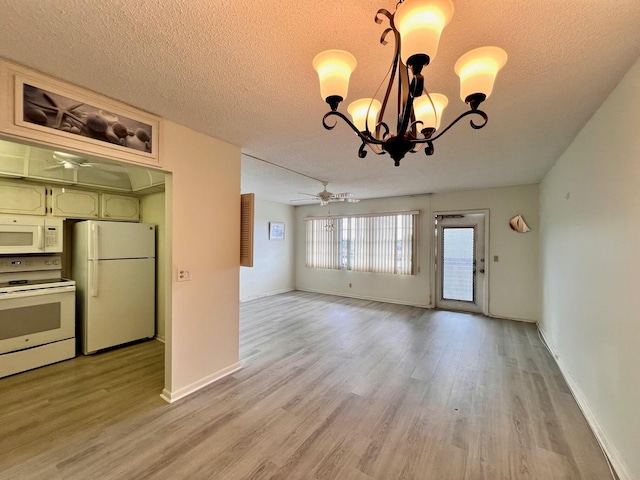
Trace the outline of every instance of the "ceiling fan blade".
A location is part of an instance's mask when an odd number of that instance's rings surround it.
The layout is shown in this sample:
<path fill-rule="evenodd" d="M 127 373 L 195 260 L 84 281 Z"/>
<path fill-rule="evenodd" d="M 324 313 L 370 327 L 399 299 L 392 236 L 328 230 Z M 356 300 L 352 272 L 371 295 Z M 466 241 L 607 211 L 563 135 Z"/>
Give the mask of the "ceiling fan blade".
<path fill-rule="evenodd" d="M 87 163 L 83 163 L 81 164 L 77 164 L 81 167 L 91 167 L 105 171 L 112 172 L 122 173 L 127 172 L 127 169 L 124 167 L 109 164 Z"/>

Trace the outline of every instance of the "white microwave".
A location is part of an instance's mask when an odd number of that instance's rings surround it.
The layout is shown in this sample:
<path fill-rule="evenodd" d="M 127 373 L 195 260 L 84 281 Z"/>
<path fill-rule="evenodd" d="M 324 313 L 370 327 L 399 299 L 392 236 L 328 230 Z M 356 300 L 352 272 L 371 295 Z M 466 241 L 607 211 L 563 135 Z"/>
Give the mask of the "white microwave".
<path fill-rule="evenodd" d="M 63 251 L 63 223 L 62 219 L 36 216 L 31 217 L 27 216 L 0 216 L 0 254 L 54 253 L 59 253 Z"/>

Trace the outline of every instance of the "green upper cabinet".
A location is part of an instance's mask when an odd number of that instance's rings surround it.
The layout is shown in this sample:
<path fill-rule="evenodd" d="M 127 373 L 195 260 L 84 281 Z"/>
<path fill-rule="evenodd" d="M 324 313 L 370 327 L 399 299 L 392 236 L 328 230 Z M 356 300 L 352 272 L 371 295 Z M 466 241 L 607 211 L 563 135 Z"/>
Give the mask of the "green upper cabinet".
<path fill-rule="evenodd" d="M 51 203 L 51 212 L 53 215 L 71 218 L 99 218 L 99 193 L 89 191 L 72 189 L 65 187 L 52 187 L 50 199 Z"/>
<path fill-rule="evenodd" d="M 46 187 L 43 185 L 30 184 L 19 180 L 7 181 L 0 180 L 0 213 L 5 214 L 32 215 L 45 215 L 46 211 Z"/>

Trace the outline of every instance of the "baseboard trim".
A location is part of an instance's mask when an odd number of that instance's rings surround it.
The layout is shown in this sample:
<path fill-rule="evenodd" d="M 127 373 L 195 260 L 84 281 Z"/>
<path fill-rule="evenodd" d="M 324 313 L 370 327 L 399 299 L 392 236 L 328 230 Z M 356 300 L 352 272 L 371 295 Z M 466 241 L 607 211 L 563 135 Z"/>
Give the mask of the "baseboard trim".
<path fill-rule="evenodd" d="M 160 342 L 164 344 L 166 343 L 165 338 L 164 336 L 156 336 L 155 339 Z"/>
<path fill-rule="evenodd" d="M 517 321 L 519 322 L 532 323 L 538 325 L 538 320 L 535 320 L 517 317 L 507 316 L 498 315 L 491 313 L 489 313 L 485 316 L 492 318 Z"/>
<path fill-rule="evenodd" d="M 284 289 L 268 292 L 263 294 L 252 296 L 245 298 L 241 298 L 240 301 L 241 303 L 261 298 L 263 298 L 271 296 L 294 291 L 296 290 L 293 288 L 286 288 L 288 289 Z"/>
<path fill-rule="evenodd" d="M 225 377 L 238 371 L 242 368 L 241 364 L 239 362 L 232 365 L 188 385 L 173 392 L 165 388 L 160 396 L 164 400 L 168 403 L 172 403 L 185 397 Z"/>
<path fill-rule="evenodd" d="M 381 302 L 402 305 L 418 307 L 420 308 L 433 309 L 433 305 L 429 304 L 421 304 L 417 303 L 400 301 L 392 299 L 367 296 L 363 296 L 352 294 L 337 293 L 335 292 L 312 289 L 297 288 L 296 290 L 304 292 L 338 296 L 347 298 L 351 298 Z"/>
<path fill-rule="evenodd" d="M 538 322 L 537 327 L 548 349 L 559 368 L 570 390 L 592 431 L 598 440 L 610 462 L 619 480 L 633 480 L 630 473 L 617 450 L 608 438 L 591 409 L 586 397 L 573 377 L 569 369 L 564 363 L 554 345 L 552 344 Z"/>

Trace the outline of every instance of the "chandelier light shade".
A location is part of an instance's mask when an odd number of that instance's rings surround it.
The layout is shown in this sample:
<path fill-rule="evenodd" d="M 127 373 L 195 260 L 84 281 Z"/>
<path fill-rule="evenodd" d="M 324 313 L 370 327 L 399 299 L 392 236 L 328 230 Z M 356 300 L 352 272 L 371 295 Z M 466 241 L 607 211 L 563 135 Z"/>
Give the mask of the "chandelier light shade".
<path fill-rule="evenodd" d="M 427 2 L 420 0 L 406 0 L 398 5 L 394 18 L 395 26 L 401 37 L 401 60 L 406 65 L 413 65 L 416 61 L 426 65 L 435 58 L 443 29 L 450 21 L 453 15 L 454 7 L 451 0 L 435 0 Z"/>
<path fill-rule="evenodd" d="M 428 129 L 432 129 L 436 131 L 439 129 L 443 112 L 448 104 L 448 98 L 444 95 L 436 93 L 428 95 L 423 95 L 414 99 L 414 110 L 416 121 L 422 122 L 420 130 Z"/>
<path fill-rule="evenodd" d="M 460 78 L 460 97 L 465 102 L 467 97 L 476 93 L 482 93 L 488 98 L 492 92 L 494 83 L 498 72 L 505 64 L 507 60 L 507 53 L 502 49 L 498 47 L 481 47 L 466 53 L 456 62 L 454 69 L 456 73 Z"/>
<path fill-rule="evenodd" d="M 319 76 L 321 93 L 321 97 L 327 101 L 331 98 L 339 102 L 345 99 L 347 95 L 350 76 L 357 64 L 355 57 L 348 52 L 334 49 L 321 52 L 313 59 L 313 65 Z"/>
<path fill-rule="evenodd" d="M 378 114 L 381 108 L 381 104 L 378 100 L 370 98 L 365 98 L 354 101 L 347 108 L 348 113 L 351 115 L 353 123 L 357 127 L 359 131 L 370 131 L 371 128 L 375 129 L 375 128 L 378 123 Z"/>
<path fill-rule="evenodd" d="M 312 63 L 319 76 L 321 96 L 330 105 L 330 111 L 323 116 L 323 126 L 331 131 L 338 122 L 331 124 L 326 121 L 333 117 L 339 117 L 356 133 L 362 142 L 358 152 L 360 159 L 367 155 L 367 147 L 377 154 L 389 154 L 397 167 L 407 153 L 416 153 L 423 145 L 426 155 L 431 155 L 435 152 L 433 143 L 463 118 L 473 114 L 483 120 L 478 125 L 471 119 L 470 126 L 474 129 L 481 129 L 487 124 L 488 116 L 478 108 L 492 93 L 497 73 L 507 62 L 507 53 L 499 47 L 481 47 L 464 54 L 455 65 L 454 69 L 460 78 L 460 96 L 469 108 L 444 128 L 440 130 L 441 119 L 448 100 L 444 95 L 428 92 L 422 70 L 435 59 L 442 32 L 453 16 L 454 6 L 452 0 L 399 0 L 395 13 L 380 8 L 375 17 L 376 23 L 382 23 L 385 17 L 390 25 L 383 31 L 380 41 L 385 46 L 388 42 L 387 37 L 392 36 L 395 41 L 395 52 L 382 102 L 374 98 L 364 98 L 353 102 L 347 107 L 351 120 L 338 110 L 339 105 L 347 97 L 349 78 L 356 66 L 356 60 L 350 53 L 340 50 L 327 50 L 317 55 Z M 397 126 L 393 132 L 384 120 L 386 111 L 394 85 L 397 89 Z"/>

